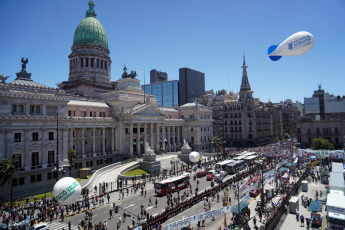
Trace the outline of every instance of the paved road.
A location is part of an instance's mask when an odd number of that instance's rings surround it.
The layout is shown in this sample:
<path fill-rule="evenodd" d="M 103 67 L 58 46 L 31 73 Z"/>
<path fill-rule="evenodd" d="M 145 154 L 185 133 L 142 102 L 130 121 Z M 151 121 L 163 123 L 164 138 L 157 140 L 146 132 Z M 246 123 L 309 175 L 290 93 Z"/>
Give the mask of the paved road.
<path fill-rule="evenodd" d="M 106 221 L 107 219 L 108 225 L 108 229 L 116 229 L 116 222 L 118 218 L 118 214 L 113 213 L 113 218 L 109 220 L 109 209 L 112 208 L 112 203 L 114 202 L 123 208 L 134 214 L 138 215 L 140 212 L 140 206 L 144 204 L 144 207 L 150 215 L 155 215 L 163 212 L 167 204 L 167 200 L 166 196 L 159 197 L 154 194 L 153 184 L 151 183 L 146 184 L 147 190 L 147 196 L 145 197 L 140 195 L 140 191 L 133 195 L 129 191 L 129 196 L 125 195 L 125 198 L 120 200 L 118 198 L 118 193 L 112 193 L 111 195 L 110 202 L 103 205 L 93 211 L 93 215 L 92 222 L 93 224 Z M 183 215 L 187 216 L 192 214 L 198 211 L 197 213 L 203 212 L 203 209 L 199 207 L 204 205 L 200 202 L 199 204 L 195 206 L 188 210 L 183 211 L 176 217 L 172 218 L 172 220 L 177 220 Z M 84 218 L 85 214 L 81 214 L 66 218 L 63 223 L 68 223 L 70 220 L 72 225 L 77 226 L 81 219 Z M 198 178 L 199 182 L 199 192 L 205 189 L 210 187 L 210 181 L 206 181 L 206 177 Z M 127 229 L 127 226 L 131 226 L 131 218 L 127 217 L 124 223 L 121 224 L 121 229 Z M 62 229 L 63 225 L 56 225 L 56 222 L 62 222 L 58 221 L 54 221 L 51 229 Z M 211 208 L 221 207 L 221 202 L 214 201 Z M 197 182 L 191 179 L 191 185 L 194 193 Z M 153 205 L 149 207 L 149 196 L 153 197 L 152 198 Z M 229 191 L 232 195 L 232 202 L 235 203 L 234 197 L 233 196 L 234 190 Z M 155 207 L 154 202 L 157 197 L 159 206 Z M 119 208 L 119 213 L 123 219 L 123 210 Z M 173 193 L 173 197 L 177 197 L 177 193 Z M 224 179 L 230 178 L 232 176 L 228 176 Z M 224 194 L 221 192 L 220 197 Z M 172 222 L 170 220 L 166 223 Z"/>

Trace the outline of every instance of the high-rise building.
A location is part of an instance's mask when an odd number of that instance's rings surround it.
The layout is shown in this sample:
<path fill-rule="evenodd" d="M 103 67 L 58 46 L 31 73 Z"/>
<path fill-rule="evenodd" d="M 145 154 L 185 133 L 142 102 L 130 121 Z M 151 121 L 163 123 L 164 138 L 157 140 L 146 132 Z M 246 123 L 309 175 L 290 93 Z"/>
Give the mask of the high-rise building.
<path fill-rule="evenodd" d="M 171 80 L 173 81 L 169 81 L 157 83 L 152 84 L 142 85 L 142 89 L 144 90 L 146 94 L 150 95 L 154 95 L 156 97 L 157 103 L 159 107 L 174 107 L 178 106 L 178 94 L 179 96 L 178 80 Z"/>
<path fill-rule="evenodd" d="M 179 101 L 180 105 L 182 105 L 192 101 L 194 99 L 204 94 L 205 90 L 205 74 L 188 68 L 180 68 L 179 71 Z"/>
<path fill-rule="evenodd" d="M 156 83 L 164 82 L 168 81 L 168 74 L 166 72 L 162 72 L 155 70 L 157 69 L 152 69 L 150 72 L 150 82 L 151 84 Z"/>

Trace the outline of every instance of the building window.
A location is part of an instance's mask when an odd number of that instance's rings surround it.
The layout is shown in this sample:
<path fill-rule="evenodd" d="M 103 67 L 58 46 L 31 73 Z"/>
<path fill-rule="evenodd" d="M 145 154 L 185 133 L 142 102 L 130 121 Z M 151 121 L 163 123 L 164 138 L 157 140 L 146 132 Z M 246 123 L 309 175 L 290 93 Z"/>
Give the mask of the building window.
<path fill-rule="evenodd" d="M 22 104 L 12 104 L 12 114 L 20 114 L 24 113 L 24 105 Z"/>
<path fill-rule="evenodd" d="M 318 128 L 316 128 L 316 134 L 320 134 L 320 129 Z"/>
<path fill-rule="evenodd" d="M 101 60 L 101 69 L 103 69 L 103 60 Z"/>
<path fill-rule="evenodd" d="M 191 139 L 191 143 L 194 144 L 194 137 L 192 135 Z"/>
<path fill-rule="evenodd" d="M 91 58 L 91 66 L 93 69 L 94 65 L 94 58 Z"/>
<path fill-rule="evenodd" d="M 335 143 L 338 144 L 339 144 L 339 138 L 337 136 L 335 139 Z"/>
<path fill-rule="evenodd" d="M 93 116 L 91 111 L 90 113 L 90 117 L 92 117 Z"/>
<path fill-rule="evenodd" d="M 48 136 L 49 140 L 54 140 L 54 132 L 49 132 Z"/>
<path fill-rule="evenodd" d="M 83 67 L 83 58 L 80 59 L 81 63 L 81 67 Z"/>
<path fill-rule="evenodd" d="M 82 166 L 82 162 L 79 162 L 79 168 L 80 168 L 84 167 Z"/>
<path fill-rule="evenodd" d="M 32 175 L 31 178 L 31 183 L 35 183 L 36 182 L 36 178 L 35 175 Z"/>
<path fill-rule="evenodd" d="M 72 111 L 68 111 L 68 116 L 71 116 L 72 115 Z"/>
<path fill-rule="evenodd" d="M 193 131 L 193 127 L 191 127 L 191 131 Z"/>
<path fill-rule="evenodd" d="M 38 141 L 38 132 L 34 132 L 33 134 L 32 132 L 32 141 Z"/>
<path fill-rule="evenodd" d="M 14 182 L 12 184 L 14 187 L 18 185 L 18 182 L 16 178 L 14 178 L 12 182 Z"/>
<path fill-rule="evenodd" d="M 99 59 L 97 59 L 97 68 L 99 68 Z"/>
<path fill-rule="evenodd" d="M 41 113 L 41 105 L 30 105 L 30 114 L 33 115 L 40 115 Z"/>
<path fill-rule="evenodd" d="M 311 137 L 308 137 L 308 142 L 311 143 L 312 142 Z"/>
<path fill-rule="evenodd" d="M 52 173 L 50 172 L 48 173 L 47 174 L 47 180 L 51 180 L 52 178 Z"/>
<path fill-rule="evenodd" d="M 88 67 L 88 65 L 89 59 L 87 57 L 85 60 L 85 66 Z"/>
<path fill-rule="evenodd" d="M 16 169 L 20 169 L 22 164 L 22 159 L 21 154 L 14 154 L 12 157 L 12 159 L 17 158 L 17 160 L 14 164 L 14 165 Z"/>
<path fill-rule="evenodd" d="M 37 152 L 33 152 L 32 155 L 31 162 L 32 160 L 31 165 L 32 166 L 34 167 L 39 165 L 39 153 Z"/>
<path fill-rule="evenodd" d="M 335 128 L 335 134 L 338 134 L 338 128 Z"/>
<path fill-rule="evenodd" d="M 86 161 L 86 167 L 89 167 L 89 161 Z"/>
<path fill-rule="evenodd" d="M 14 142 L 21 142 L 21 133 L 15 133 L 14 136 Z"/>
<path fill-rule="evenodd" d="M 93 165 L 93 161 L 90 161 L 90 167 L 94 166 Z"/>
<path fill-rule="evenodd" d="M 37 177 L 37 182 L 41 182 L 42 180 L 42 174 L 38 174 Z"/>
<path fill-rule="evenodd" d="M 54 155 L 54 151 L 48 151 L 48 165 L 54 164 L 54 159 L 55 159 Z"/>
<path fill-rule="evenodd" d="M 19 185 L 24 185 L 25 183 L 25 178 L 24 177 L 20 177 L 19 180 Z"/>

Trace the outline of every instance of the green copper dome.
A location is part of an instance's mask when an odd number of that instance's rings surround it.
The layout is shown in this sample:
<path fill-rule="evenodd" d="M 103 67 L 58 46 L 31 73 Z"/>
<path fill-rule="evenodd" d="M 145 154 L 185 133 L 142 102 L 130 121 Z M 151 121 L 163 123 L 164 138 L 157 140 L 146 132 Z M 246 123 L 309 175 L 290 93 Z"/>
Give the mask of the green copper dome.
<path fill-rule="evenodd" d="M 96 17 L 96 14 L 93 8 L 94 4 L 92 0 L 90 0 L 89 5 L 89 9 L 86 13 L 86 17 L 80 22 L 75 31 L 73 42 L 73 46 L 76 45 L 93 45 L 108 49 L 108 41 L 106 33 L 102 25 Z"/>

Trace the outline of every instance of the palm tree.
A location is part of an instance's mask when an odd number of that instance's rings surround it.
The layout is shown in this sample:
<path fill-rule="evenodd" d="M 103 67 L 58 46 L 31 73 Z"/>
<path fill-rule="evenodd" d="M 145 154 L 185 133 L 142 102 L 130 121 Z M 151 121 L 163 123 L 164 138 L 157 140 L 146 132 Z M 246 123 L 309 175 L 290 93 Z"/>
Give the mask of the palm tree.
<path fill-rule="evenodd" d="M 16 170 L 15 164 L 18 159 L 18 155 L 16 158 L 15 156 L 12 160 L 6 159 L 1 159 L 0 162 L 0 178 L 1 182 L 0 186 L 3 186 L 8 180 L 10 184 L 11 193 L 10 196 L 11 204 L 13 200 L 13 180 L 16 176 L 17 168 Z"/>
<path fill-rule="evenodd" d="M 72 174 L 72 167 L 73 167 L 72 163 L 73 159 L 77 157 L 76 152 L 74 149 L 69 149 L 68 152 L 68 157 L 69 163 L 70 167 L 69 165 L 70 177 Z"/>
<path fill-rule="evenodd" d="M 219 137 L 215 136 L 213 136 L 213 138 L 211 140 L 211 144 L 213 145 L 214 151 L 215 152 L 217 153 L 217 156 L 220 151 L 221 153 L 222 142 Z"/>

